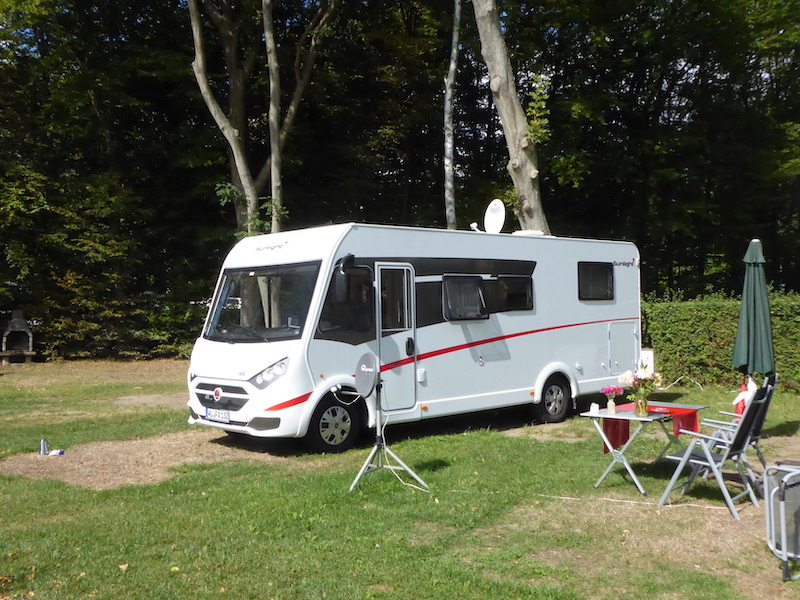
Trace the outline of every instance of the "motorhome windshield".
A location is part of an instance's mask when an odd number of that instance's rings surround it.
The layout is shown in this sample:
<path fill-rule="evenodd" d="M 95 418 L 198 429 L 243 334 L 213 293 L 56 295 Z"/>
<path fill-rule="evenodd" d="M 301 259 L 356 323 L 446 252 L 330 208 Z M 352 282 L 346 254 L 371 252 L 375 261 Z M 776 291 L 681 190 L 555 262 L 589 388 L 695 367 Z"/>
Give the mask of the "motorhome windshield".
<path fill-rule="evenodd" d="M 213 304 L 213 312 L 204 332 L 204 337 L 211 340 L 231 342 L 264 342 L 300 338 L 307 319 L 310 303 L 320 266 L 319 261 L 311 263 L 225 270 L 223 280 Z"/>

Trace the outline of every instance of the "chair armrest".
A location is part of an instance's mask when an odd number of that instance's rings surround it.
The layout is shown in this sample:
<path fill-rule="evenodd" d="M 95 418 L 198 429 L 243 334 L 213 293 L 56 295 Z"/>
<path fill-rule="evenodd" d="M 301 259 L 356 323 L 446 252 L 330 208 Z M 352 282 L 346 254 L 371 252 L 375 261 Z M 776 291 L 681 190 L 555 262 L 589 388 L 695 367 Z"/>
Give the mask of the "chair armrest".
<path fill-rule="evenodd" d="M 730 431 L 735 431 L 736 425 L 730 423 L 726 421 L 721 421 L 710 419 L 704 419 L 701 423 L 701 425 L 706 425 L 714 427 L 718 429 L 724 429 Z"/>
<path fill-rule="evenodd" d="M 697 438 L 698 440 L 702 440 L 713 441 L 717 445 L 729 445 L 730 441 L 723 438 L 716 437 L 699 433 L 692 430 L 680 429 L 679 433 L 688 435 Z"/>

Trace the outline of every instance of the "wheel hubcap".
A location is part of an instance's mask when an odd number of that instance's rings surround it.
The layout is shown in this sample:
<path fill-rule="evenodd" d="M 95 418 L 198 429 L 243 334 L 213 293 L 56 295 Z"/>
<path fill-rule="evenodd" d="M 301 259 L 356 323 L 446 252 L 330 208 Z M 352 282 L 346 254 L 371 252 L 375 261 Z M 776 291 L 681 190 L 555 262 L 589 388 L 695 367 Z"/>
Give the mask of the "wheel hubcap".
<path fill-rule="evenodd" d="M 550 415 L 558 414 L 563 408 L 565 404 L 565 396 L 563 390 L 558 386 L 550 386 L 545 394 L 545 408 Z"/>
<path fill-rule="evenodd" d="M 341 407 L 337 406 L 333 406 L 325 410 L 321 416 L 319 424 L 319 430 L 321 438 L 329 445 L 334 446 L 341 444 L 346 439 L 350 432 L 351 426 L 351 420 L 348 411 Z"/>

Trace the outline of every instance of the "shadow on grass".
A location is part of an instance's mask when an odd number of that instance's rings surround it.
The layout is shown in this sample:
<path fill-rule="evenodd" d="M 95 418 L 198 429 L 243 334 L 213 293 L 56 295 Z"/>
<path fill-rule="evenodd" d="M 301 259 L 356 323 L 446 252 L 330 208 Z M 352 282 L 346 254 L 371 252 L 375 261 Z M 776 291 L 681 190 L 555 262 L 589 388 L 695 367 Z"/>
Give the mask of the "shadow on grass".
<path fill-rule="evenodd" d="M 505 431 L 522 427 L 535 422 L 530 406 L 518 406 L 508 408 L 491 410 L 446 417 L 439 417 L 411 423 L 391 425 L 386 429 L 386 437 L 389 442 L 393 442 L 426 437 L 434 435 L 448 435 L 459 434 L 478 430 Z M 371 430 L 365 437 L 370 441 L 374 440 L 374 434 Z"/>
<path fill-rule="evenodd" d="M 720 502 L 724 507 L 724 499 L 713 473 L 709 478 L 698 476 L 687 492 L 683 495 L 683 484 L 687 481 L 691 468 L 684 468 L 682 473 L 670 495 L 667 504 L 682 497 L 689 499 L 709 501 L 713 503 Z M 652 496 L 660 497 L 674 473 L 677 463 L 669 460 L 661 460 L 654 463 L 635 461 L 630 464 L 637 476 L 648 477 L 659 481 L 660 486 L 652 491 L 648 490 Z M 723 469 L 722 474 L 727 487 L 732 497 L 743 491 L 745 487 L 738 473 L 734 470 Z M 628 474 L 624 472 L 624 477 L 633 484 Z"/>
<path fill-rule="evenodd" d="M 796 434 L 800 429 L 800 421 L 787 421 L 776 426 L 763 430 L 763 438 L 776 437 L 790 437 Z"/>
<path fill-rule="evenodd" d="M 443 470 L 451 466 L 451 462 L 441 459 L 434 459 L 418 462 L 415 466 L 416 470 L 423 472 L 435 472 Z"/>
<path fill-rule="evenodd" d="M 460 415 L 440 417 L 409 423 L 389 425 L 385 433 L 387 444 L 437 435 L 449 435 L 460 434 L 478 430 L 506 431 L 534 424 L 546 431 L 548 424 L 538 422 L 533 405 L 522 405 L 513 407 L 476 412 Z M 212 441 L 220 445 L 254 452 L 286 457 L 305 455 L 309 453 L 302 440 L 296 439 L 254 438 L 246 435 L 228 434 Z M 592 402 L 605 406 L 606 398 L 603 394 L 589 394 L 578 398 L 576 411 L 570 415 L 568 419 L 577 418 L 577 414 L 587 411 Z M 362 449 L 372 446 L 375 442 L 375 431 L 371 429 L 362 432 L 356 447 Z M 669 402 L 680 399 L 684 394 L 679 392 L 658 393 L 658 401 Z"/>
<path fill-rule="evenodd" d="M 530 406 L 519 406 L 510 408 L 479 412 L 449 417 L 442 417 L 404 424 L 389 425 L 385 433 L 387 444 L 436 435 L 448 435 L 464 433 L 477 430 L 503 431 L 518 428 L 530 424 L 533 420 Z M 261 454 L 268 454 L 284 457 L 293 457 L 310 454 L 302 440 L 291 438 L 256 438 L 242 434 L 230 433 L 210 441 L 223 446 Z M 362 432 L 355 448 L 367 449 L 375 443 L 375 433 L 373 428 Z M 448 465 L 441 465 L 437 468 L 443 468 Z"/>
<path fill-rule="evenodd" d="M 267 454 L 284 457 L 295 457 L 308 454 L 308 452 L 301 440 L 293 438 L 258 438 L 249 436 L 244 434 L 229 433 L 213 440 L 210 442 L 226 447 L 244 450 L 259 454 Z"/>

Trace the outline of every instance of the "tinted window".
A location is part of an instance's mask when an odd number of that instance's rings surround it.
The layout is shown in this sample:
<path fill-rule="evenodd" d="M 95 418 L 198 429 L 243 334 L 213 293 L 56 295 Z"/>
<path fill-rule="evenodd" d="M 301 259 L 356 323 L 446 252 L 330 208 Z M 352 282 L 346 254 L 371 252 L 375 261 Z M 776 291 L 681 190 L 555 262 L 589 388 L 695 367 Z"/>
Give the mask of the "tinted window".
<path fill-rule="evenodd" d="M 335 286 L 333 277 L 330 283 L 317 328 L 315 338 L 343 342 L 355 345 L 371 340 L 375 338 L 374 299 L 372 277 L 370 270 L 357 268 L 348 271 L 349 275 L 349 285 L 348 302 L 340 305 L 336 300 Z"/>
<path fill-rule="evenodd" d="M 578 265 L 578 278 L 579 300 L 604 300 L 606 301 L 614 299 L 614 288 L 613 267 L 613 263 L 589 262 L 580 262 Z"/>
<path fill-rule="evenodd" d="M 501 276 L 494 280 L 483 281 L 489 304 L 489 312 L 493 313 L 520 310 L 531 310 L 533 306 L 532 281 L 531 277 L 517 277 Z"/>
<path fill-rule="evenodd" d="M 442 308 L 443 304 L 442 297 L 442 284 L 438 281 L 430 281 L 416 284 L 416 323 L 417 327 L 423 327 L 444 321 Z"/>
<path fill-rule="evenodd" d="M 448 276 L 443 278 L 443 307 L 444 317 L 448 320 L 459 320 L 482 319 L 488 318 L 488 309 L 481 277 L 458 277 Z"/>

